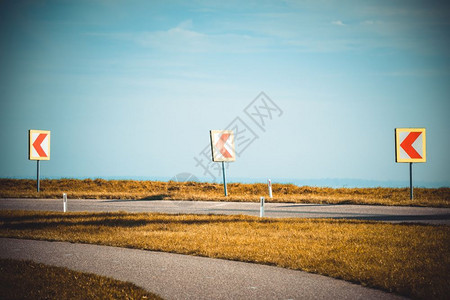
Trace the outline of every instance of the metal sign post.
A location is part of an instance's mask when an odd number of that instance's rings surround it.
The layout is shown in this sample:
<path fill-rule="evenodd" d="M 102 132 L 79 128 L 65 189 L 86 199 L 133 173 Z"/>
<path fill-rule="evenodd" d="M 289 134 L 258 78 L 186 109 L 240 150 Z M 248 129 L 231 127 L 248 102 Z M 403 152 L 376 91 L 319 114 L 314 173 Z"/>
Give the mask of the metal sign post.
<path fill-rule="evenodd" d="M 37 160 L 37 192 L 40 192 L 40 160 Z"/>
<path fill-rule="evenodd" d="M 223 179 L 224 191 L 224 195 L 227 196 L 228 196 L 227 189 L 226 175 L 225 170 L 224 162 L 222 160 L 222 167 Z"/>
<path fill-rule="evenodd" d="M 28 130 L 28 160 L 37 160 L 37 192 L 40 192 L 40 160 L 50 160 L 50 131 L 42 130 Z"/>
<path fill-rule="evenodd" d="M 426 128 L 395 128 L 395 139 L 396 151 L 395 155 L 397 163 L 409 163 L 410 191 L 410 200 L 413 200 L 413 175 L 412 173 L 413 163 L 426 163 Z"/>
<path fill-rule="evenodd" d="M 413 182 L 412 167 L 413 163 L 411 161 L 409 166 L 410 176 L 410 200 L 413 200 Z"/>
<path fill-rule="evenodd" d="M 223 176 L 224 192 L 225 196 L 228 196 L 226 180 L 226 175 L 224 162 L 235 161 L 235 156 L 234 135 L 233 131 L 229 130 L 210 130 L 212 162 L 222 162 L 222 170 Z"/>

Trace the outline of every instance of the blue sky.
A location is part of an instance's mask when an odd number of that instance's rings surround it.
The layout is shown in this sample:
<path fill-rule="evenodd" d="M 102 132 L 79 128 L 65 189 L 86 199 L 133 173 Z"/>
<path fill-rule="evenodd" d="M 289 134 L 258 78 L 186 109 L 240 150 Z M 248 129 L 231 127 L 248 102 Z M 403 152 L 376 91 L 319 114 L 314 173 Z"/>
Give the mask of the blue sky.
<path fill-rule="evenodd" d="M 0 177 L 34 178 L 37 164 L 27 159 L 27 129 L 51 130 L 51 160 L 40 163 L 42 177 L 169 178 L 185 171 L 205 180 L 220 180 L 219 174 L 201 153 L 209 144 L 209 129 L 223 129 L 235 120 L 251 134 L 251 142 L 227 168 L 229 180 L 252 180 L 256 178 L 273 178 L 286 181 L 331 178 L 342 180 L 353 179 L 381 182 L 386 185 L 409 181 L 408 164 L 395 163 L 394 127 L 425 127 L 427 131 L 427 163 L 414 164 L 414 180 L 420 185 L 429 186 L 450 185 L 450 123 L 449 119 L 450 105 L 450 6 L 442 1 L 224 1 L 92 1 L 0 1 L 0 120 L 1 124 Z M 261 127 L 247 114 L 258 102 L 262 91 L 276 108 Z M 214 179 L 200 166 L 199 160 L 214 174 Z"/>

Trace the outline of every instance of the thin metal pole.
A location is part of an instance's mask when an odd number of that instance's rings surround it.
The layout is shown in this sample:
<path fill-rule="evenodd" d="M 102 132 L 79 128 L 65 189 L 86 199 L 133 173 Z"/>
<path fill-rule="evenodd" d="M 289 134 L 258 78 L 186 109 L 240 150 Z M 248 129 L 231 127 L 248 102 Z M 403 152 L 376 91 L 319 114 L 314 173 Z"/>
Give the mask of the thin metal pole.
<path fill-rule="evenodd" d="M 411 161 L 410 163 L 410 167 L 409 165 L 410 169 L 409 167 L 410 171 L 410 200 L 413 200 L 413 182 L 412 167 L 413 163 Z"/>
<path fill-rule="evenodd" d="M 225 196 L 228 196 L 227 189 L 226 176 L 224 163 L 222 160 L 222 168 L 223 176 L 224 192 Z"/>
<path fill-rule="evenodd" d="M 41 191 L 40 190 L 40 160 L 37 160 L 37 192 Z"/>

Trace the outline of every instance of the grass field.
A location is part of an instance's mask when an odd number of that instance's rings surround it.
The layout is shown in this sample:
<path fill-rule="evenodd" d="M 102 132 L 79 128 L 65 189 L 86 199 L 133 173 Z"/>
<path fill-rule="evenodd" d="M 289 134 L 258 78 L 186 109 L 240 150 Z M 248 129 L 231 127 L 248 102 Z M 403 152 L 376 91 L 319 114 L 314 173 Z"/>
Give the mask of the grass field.
<path fill-rule="evenodd" d="M 114 280 L 113 279 L 92 274 L 73 271 L 65 268 L 55 267 L 29 261 L 20 261 L 16 260 L 0 259 L 0 299 L 77 299 L 81 300 L 90 299 L 146 299 L 161 300 L 163 299 L 142 289 L 130 283 Z"/>
<path fill-rule="evenodd" d="M 36 193 L 36 180 L 14 179 L 0 179 L 0 198 L 61 198 L 63 193 L 67 193 L 69 198 L 100 199 L 146 199 L 191 200 L 240 201 L 259 201 L 260 196 L 267 196 L 268 190 L 266 183 L 248 184 L 234 183 L 228 184 L 229 197 L 223 197 L 223 186 L 219 184 L 191 182 L 179 183 L 173 182 L 119 180 L 88 179 L 82 180 L 71 179 L 41 180 L 41 193 Z M 301 187 L 291 184 L 273 184 L 273 198 L 270 202 L 315 203 L 324 203 L 337 204 L 341 203 L 352 204 L 399 205 L 406 206 L 410 205 L 419 206 L 450 207 L 450 188 L 429 189 L 423 188 L 414 188 L 414 201 L 409 200 L 409 189 L 405 188 L 337 188 Z"/>
<path fill-rule="evenodd" d="M 158 214 L 102 213 L 73 213 L 6 211 L 0 211 L 0 236 L 110 245 L 227 259 L 266 264 L 317 273 L 416 298 L 429 299 L 446 299 L 450 291 L 450 226 L 443 226 L 394 224 L 371 222 L 336 220 L 281 219 L 263 219 L 247 216 L 173 215 Z"/>

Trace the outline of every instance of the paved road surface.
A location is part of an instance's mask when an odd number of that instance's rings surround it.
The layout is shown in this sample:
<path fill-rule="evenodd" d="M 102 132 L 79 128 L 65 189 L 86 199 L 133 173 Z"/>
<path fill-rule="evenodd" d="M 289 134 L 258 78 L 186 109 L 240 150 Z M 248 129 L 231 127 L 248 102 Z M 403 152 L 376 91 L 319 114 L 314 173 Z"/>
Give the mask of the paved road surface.
<path fill-rule="evenodd" d="M 125 281 L 129 281 L 161 296 L 166 299 L 402 299 L 401 297 L 391 294 L 323 276 L 276 267 L 231 261 L 157 252 L 94 245 L 12 239 L 0 238 L 0 258 L 27 259 L 51 265 L 61 266 L 80 271 L 95 273 Z"/>
<path fill-rule="evenodd" d="M 416 222 L 434 224 L 445 224 L 450 225 L 450 208 L 402 207 L 359 205 L 331 205 L 309 204 L 265 203 L 265 217 L 330 218 L 340 218 L 396 222 Z M 182 213 L 205 214 L 241 214 L 259 216 L 260 203 L 237 202 L 179 201 L 155 200 L 92 200 L 68 199 L 68 211 L 117 211 L 140 212 Z M 63 207 L 62 199 L 0 199 L 0 209 L 44 210 L 53 211 L 62 211 Z"/>

